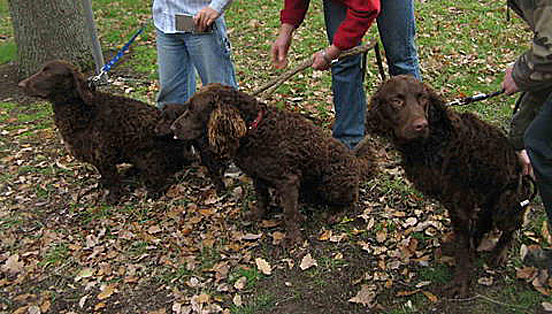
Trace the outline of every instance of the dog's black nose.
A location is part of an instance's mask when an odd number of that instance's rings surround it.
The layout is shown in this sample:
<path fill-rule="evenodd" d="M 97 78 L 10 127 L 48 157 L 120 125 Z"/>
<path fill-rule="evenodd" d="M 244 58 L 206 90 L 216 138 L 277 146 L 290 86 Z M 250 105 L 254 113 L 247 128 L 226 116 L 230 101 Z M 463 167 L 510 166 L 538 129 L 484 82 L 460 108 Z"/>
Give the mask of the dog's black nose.
<path fill-rule="evenodd" d="M 427 128 L 428 124 L 427 120 L 425 119 L 419 119 L 413 123 L 413 129 L 418 132 L 422 132 L 423 131 Z"/>

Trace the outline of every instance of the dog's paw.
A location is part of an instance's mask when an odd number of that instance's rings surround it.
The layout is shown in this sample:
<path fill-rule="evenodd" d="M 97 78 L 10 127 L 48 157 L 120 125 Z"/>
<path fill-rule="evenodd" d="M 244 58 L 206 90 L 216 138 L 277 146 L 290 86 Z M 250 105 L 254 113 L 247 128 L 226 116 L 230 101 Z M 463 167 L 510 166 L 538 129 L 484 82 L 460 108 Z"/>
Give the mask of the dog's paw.
<path fill-rule="evenodd" d="M 294 228 L 290 230 L 286 230 L 286 236 L 284 240 L 283 244 L 286 249 L 292 248 L 294 246 L 302 243 L 303 242 L 303 238 L 299 229 L 298 228 Z"/>

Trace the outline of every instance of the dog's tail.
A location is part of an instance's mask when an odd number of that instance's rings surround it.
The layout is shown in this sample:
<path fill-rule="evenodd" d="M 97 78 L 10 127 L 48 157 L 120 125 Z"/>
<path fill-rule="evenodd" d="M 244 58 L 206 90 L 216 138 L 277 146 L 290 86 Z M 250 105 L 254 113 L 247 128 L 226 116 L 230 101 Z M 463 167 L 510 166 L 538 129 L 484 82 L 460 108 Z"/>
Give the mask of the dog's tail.
<path fill-rule="evenodd" d="M 366 136 L 361 142 L 354 147 L 353 152 L 357 158 L 362 180 L 369 180 L 374 177 L 377 171 L 376 153 L 375 144 L 370 136 Z"/>

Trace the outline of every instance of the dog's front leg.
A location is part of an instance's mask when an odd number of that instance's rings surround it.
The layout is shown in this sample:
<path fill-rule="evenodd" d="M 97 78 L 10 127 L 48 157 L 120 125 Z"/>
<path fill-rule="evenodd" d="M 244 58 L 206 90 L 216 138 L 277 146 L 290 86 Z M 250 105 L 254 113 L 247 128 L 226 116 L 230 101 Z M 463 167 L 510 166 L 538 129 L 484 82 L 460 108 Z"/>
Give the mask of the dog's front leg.
<path fill-rule="evenodd" d="M 247 215 L 248 219 L 256 221 L 259 220 L 265 216 L 267 212 L 269 201 L 269 194 L 268 187 L 264 181 L 260 179 L 254 179 L 253 184 L 254 182 L 254 186 L 256 193 L 257 201 L 256 205 L 252 207 L 250 211 Z"/>
<path fill-rule="evenodd" d="M 113 164 L 105 164 L 97 166 L 101 176 L 100 181 L 101 186 L 108 189 L 108 193 L 105 200 L 109 204 L 115 204 L 119 200 L 121 188 L 120 183 L 119 175 L 116 167 L 113 162 Z"/>
<path fill-rule="evenodd" d="M 457 216 L 455 212 L 451 212 L 451 220 L 458 246 L 455 253 L 455 257 L 456 265 L 452 282 L 447 287 L 451 295 L 456 298 L 464 298 L 468 296 L 471 277 L 472 275 L 472 263 L 474 251 L 471 249 L 469 225 L 469 220 L 463 219 Z"/>
<path fill-rule="evenodd" d="M 306 219 L 299 212 L 298 200 L 299 196 L 300 180 L 300 175 L 289 175 L 278 184 L 277 188 L 281 197 L 281 202 L 284 212 L 284 219 L 286 231 L 286 236 L 285 245 L 290 246 L 295 244 L 301 242 L 302 238 L 298 225 L 298 224 Z"/>

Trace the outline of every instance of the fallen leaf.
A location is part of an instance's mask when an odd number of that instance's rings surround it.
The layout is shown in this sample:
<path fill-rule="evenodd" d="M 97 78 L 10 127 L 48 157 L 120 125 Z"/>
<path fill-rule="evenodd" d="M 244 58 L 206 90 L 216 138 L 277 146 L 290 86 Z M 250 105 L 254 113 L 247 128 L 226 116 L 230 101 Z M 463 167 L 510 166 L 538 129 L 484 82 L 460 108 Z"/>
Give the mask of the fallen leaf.
<path fill-rule="evenodd" d="M 117 284 L 111 284 L 104 286 L 101 293 L 97 295 L 98 299 L 103 300 L 109 298 L 116 290 L 116 288 Z"/>
<path fill-rule="evenodd" d="M 103 302 L 99 302 L 101 303 L 96 304 L 94 308 L 96 311 L 105 307 L 107 305 Z"/>
<path fill-rule="evenodd" d="M 541 305 L 543 306 L 544 310 L 548 312 L 552 312 L 552 303 L 546 302 L 542 302 Z"/>
<path fill-rule="evenodd" d="M 520 248 L 520 259 L 523 261 L 528 253 L 529 251 L 529 250 L 527 246 L 528 245 L 522 244 Z"/>
<path fill-rule="evenodd" d="M 174 302 L 172 306 L 172 310 L 174 313 L 175 314 L 181 314 L 182 312 L 182 304 L 178 302 Z"/>
<path fill-rule="evenodd" d="M 258 269 L 264 274 L 267 275 L 271 275 L 271 267 L 269 263 L 265 260 L 261 258 L 256 258 L 255 261 L 256 264 Z"/>
<path fill-rule="evenodd" d="M 154 225 L 150 227 L 149 227 L 147 231 L 150 234 L 155 234 L 161 232 L 162 230 L 158 225 Z"/>
<path fill-rule="evenodd" d="M 28 306 L 24 306 L 22 307 L 21 307 L 15 310 L 12 314 L 22 314 L 27 313 Z"/>
<path fill-rule="evenodd" d="M 376 297 L 376 293 L 373 290 L 369 285 L 362 285 L 361 289 L 357 294 L 356 296 L 348 300 L 349 302 L 353 303 L 362 304 L 366 306 L 370 307 L 374 306 L 374 302 Z"/>
<path fill-rule="evenodd" d="M 492 277 L 482 277 L 478 279 L 478 283 L 482 285 L 489 286 L 491 286 L 493 283 L 494 282 Z"/>
<path fill-rule="evenodd" d="M 376 239 L 379 243 L 383 243 L 387 238 L 387 234 L 386 230 L 381 230 L 377 232 L 376 233 Z"/>
<path fill-rule="evenodd" d="M 240 295 L 235 295 L 232 300 L 235 305 L 239 307 L 241 307 L 243 304 L 242 299 Z"/>
<path fill-rule="evenodd" d="M 14 254 L 9 257 L 1 268 L 2 271 L 5 272 L 12 274 L 16 274 L 20 272 L 23 268 L 24 264 L 22 261 L 19 261 L 19 256 L 18 254 Z"/>
<path fill-rule="evenodd" d="M 238 290 L 243 290 L 247 282 L 247 277 L 243 276 L 237 280 L 234 284 L 234 287 Z"/>
<path fill-rule="evenodd" d="M 285 233 L 284 233 L 277 231 L 273 233 L 271 235 L 273 239 L 273 245 L 280 245 L 285 237 Z"/>
<path fill-rule="evenodd" d="M 84 308 L 84 306 L 88 297 L 86 294 L 85 296 L 84 296 L 79 300 L 79 304 L 80 308 Z"/>
<path fill-rule="evenodd" d="M 438 299 L 435 295 L 430 292 L 426 291 L 422 291 L 422 292 L 430 301 L 434 303 L 438 301 Z"/>
<path fill-rule="evenodd" d="M 330 230 L 324 230 L 320 236 L 319 236 L 318 240 L 322 241 L 326 241 L 329 240 L 332 235 L 332 231 Z"/>
<path fill-rule="evenodd" d="M 40 309 L 41 313 L 47 313 L 49 310 L 51 306 L 51 302 L 49 300 L 45 300 L 40 306 Z"/>
<path fill-rule="evenodd" d="M 272 228 L 278 226 L 280 223 L 280 221 L 274 220 L 263 220 L 260 224 L 261 227 L 266 228 Z"/>
<path fill-rule="evenodd" d="M 420 289 L 415 289 L 417 290 L 407 291 L 401 291 L 397 293 L 397 296 L 401 297 L 404 296 L 409 296 L 417 293 L 421 291 Z"/>
<path fill-rule="evenodd" d="M 29 307 L 26 313 L 29 314 L 41 314 L 41 311 L 39 307 L 35 305 L 33 305 Z"/>
<path fill-rule="evenodd" d="M 308 254 L 304 256 L 301 262 L 300 266 L 301 270 L 305 270 L 314 266 L 318 266 L 316 260 L 312 258 L 311 254 L 309 252 Z"/>
<path fill-rule="evenodd" d="M 251 233 L 247 234 L 241 238 L 242 240 L 253 241 L 260 239 L 262 237 L 263 233 L 255 234 L 249 234 Z"/>
<path fill-rule="evenodd" d="M 416 225 L 418 221 L 417 218 L 413 217 L 411 217 L 407 219 L 406 220 L 403 225 L 404 228 L 412 227 L 412 226 Z"/>
<path fill-rule="evenodd" d="M 518 268 L 516 272 L 516 278 L 521 279 L 529 279 L 534 278 L 537 274 L 537 268 L 533 267 L 525 267 L 521 268 Z"/>
<path fill-rule="evenodd" d="M 95 272 L 96 271 L 90 268 L 84 268 L 78 273 L 74 280 L 77 282 L 83 278 L 87 278 L 93 276 Z"/>

